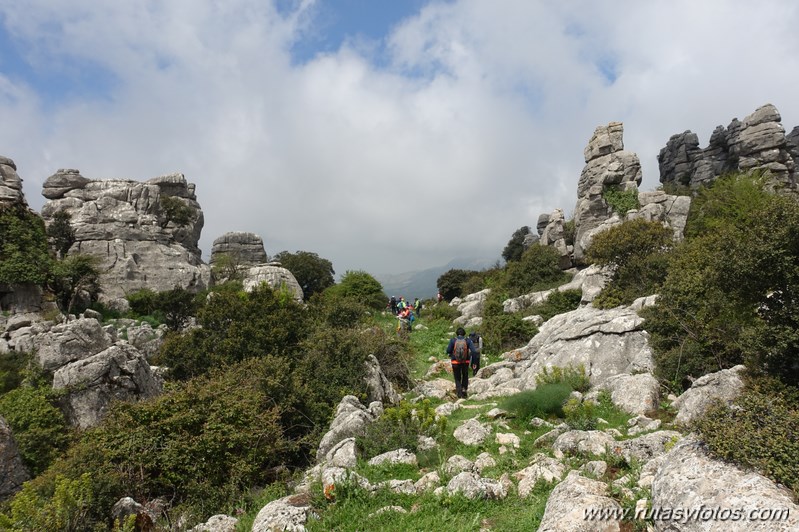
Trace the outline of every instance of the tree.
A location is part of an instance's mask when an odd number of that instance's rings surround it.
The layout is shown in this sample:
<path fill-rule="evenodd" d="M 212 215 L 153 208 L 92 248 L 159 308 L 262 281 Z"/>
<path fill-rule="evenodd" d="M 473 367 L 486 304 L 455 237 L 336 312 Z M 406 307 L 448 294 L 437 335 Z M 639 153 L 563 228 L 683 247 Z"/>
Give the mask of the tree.
<path fill-rule="evenodd" d="M 463 294 L 463 284 L 476 272 L 460 269 L 451 269 L 440 276 L 437 280 L 437 287 L 439 292 L 445 300 L 450 300 L 456 297 L 461 297 Z"/>
<path fill-rule="evenodd" d="M 524 240 L 526 236 L 532 232 L 529 226 L 523 226 L 515 231 L 512 235 L 506 246 L 502 252 L 502 256 L 505 260 L 507 262 L 517 261 L 521 259 L 522 254 L 524 251 Z"/>
<path fill-rule="evenodd" d="M 53 219 L 47 228 L 46 232 L 57 254 L 57 258 L 64 258 L 75 241 L 75 231 L 71 224 L 71 214 L 64 209 L 62 209 L 53 214 Z"/>
<path fill-rule="evenodd" d="M 44 222 L 39 216 L 21 205 L 0 208 L 0 283 L 5 284 L 30 283 L 41 285 L 45 283 L 50 268 L 51 260 L 48 251 L 48 246 Z"/>
<path fill-rule="evenodd" d="M 502 287 L 512 298 L 521 295 L 537 290 L 542 290 L 550 287 L 554 283 L 567 281 L 568 275 L 563 272 L 559 265 L 560 257 L 558 252 L 554 247 L 537 245 L 536 244 L 524 251 L 518 261 L 509 262 L 506 266 Z"/>
<path fill-rule="evenodd" d="M 352 298 L 364 305 L 370 308 L 379 310 L 385 307 L 387 299 L 382 286 L 373 276 L 366 272 L 361 270 L 356 271 L 348 270 L 337 285 L 332 286 L 326 290 L 335 296 Z"/>
<path fill-rule="evenodd" d="M 98 261 L 96 257 L 88 255 L 72 255 L 61 261 L 55 261 L 52 265 L 52 269 L 47 280 L 47 287 L 55 296 L 59 308 L 66 313 L 71 313 L 76 304 L 83 298 L 83 302 L 87 305 L 96 300 L 101 289 L 99 283 L 99 272 L 97 268 Z"/>
<path fill-rule="evenodd" d="M 179 198 L 170 196 L 162 195 L 160 198 L 160 207 L 162 215 L 161 227 L 164 228 L 171 222 L 180 227 L 186 226 L 193 219 L 193 210 Z"/>
<path fill-rule="evenodd" d="M 320 257 L 315 253 L 304 251 L 293 253 L 282 251 L 273 258 L 292 273 L 302 288 L 305 300 L 308 301 L 314 294 L 322 292 L 335 284 L 333 265 L 331 261 Z"/>

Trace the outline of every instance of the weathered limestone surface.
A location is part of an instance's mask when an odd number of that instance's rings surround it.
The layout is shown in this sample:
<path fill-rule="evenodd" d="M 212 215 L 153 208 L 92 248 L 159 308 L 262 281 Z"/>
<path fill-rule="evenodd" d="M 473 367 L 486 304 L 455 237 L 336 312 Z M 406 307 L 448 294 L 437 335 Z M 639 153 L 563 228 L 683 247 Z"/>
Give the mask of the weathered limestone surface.
<path fill-rule="evenodd" d="M 189 289 L 204 289 L 210 281 L 210 268 L 202 262 L 198 242 L 204 222 L 203 213 L 196 198 L 194 184 L 188 183 L 183 175 L 178 173 L 157 177 L 144 182 L 123 179 L 95 180 L 87 179 L 74 169 L 61 169 L 45 181 L 42 194 L 49 200 L 42 208 L 42 216 L 48 223 L 56 212 L 64 210 L 70 214 L 76 240 L 68 252 L 88 254 L 100 258 L 102 301 L 120 305 L 126 293 L 146 288 L 158 291 L 170 290 L 176 286 Z M 188 215 L 186 224 L 176 223 L 170 215 L 165 202 L 168 196 L 172 203 L 182 207 Z"/>
<path fill-rule="evenodd" d="M 726 129 L 719 125 L 713 132 L 706 148 L 700 148 L 698 136 L 690 131 L 673 135 L 658 155 L 661 183 L 680 185 L 696 188 L 726 173 L 759 169 L 769 171 L 774 188 L 797 190 L 796 160 L 799 155 L 799 132 L 796 128 L 786 137 L 778 110 L 771 104 L 765 104 L 740 121 L 734 118 Z"/>
<path fill-rule="evenodd" d="M 15 441 L 12 435 L 11 430 L 4 418 L 0 415 L 0 500 L 4 499 L 21 489 L 22 485 L 25 481 L 29 480 L 29 476 L 24 466 Z"/>
<path fill-rule="evenodd" d="M 228 256 L 237 265 L 242 266 L 246 265 L 251 266 L 267 263 L 268 260 L 263 241 L 261 237 L 254 233 L 248 232 L 228 232 L 213 241 L 210 262 L 212 266 L 219 261 L 222 256 Z"/>
<path fill-rule="evenodd" d="M 303 302 L 303 291 L 293 274 L 278 263 L 271 263 L 251 267 L 245 271 L 243 282 L 244 290 L 251 291 L 256 287 L 264 283 L 276 289 L 281 288 L 288 289 L 296 302 Z"/>

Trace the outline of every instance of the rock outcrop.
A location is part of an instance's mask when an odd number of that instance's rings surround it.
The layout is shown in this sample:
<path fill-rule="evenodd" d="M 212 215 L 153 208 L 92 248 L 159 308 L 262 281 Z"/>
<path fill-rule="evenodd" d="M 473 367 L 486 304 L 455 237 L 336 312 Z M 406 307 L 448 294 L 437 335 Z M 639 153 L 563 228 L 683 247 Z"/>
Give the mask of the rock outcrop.
<path fill-rule="evenodd" d="M 246 291 L 251 291 L 256 287 L 264 283 L 275 289 L 287 289 L 291 294 L 295 301 L 302 302 L 304 297 L 303 290 L 292 273 L 288 269 L 284 268 L 278 263 L 271 263 L 261 265 L 253 266 L 245 270 L 243 281 L 243 286 Z"/>
<path fill-rule="evenodd" d="M 154 178 L 144 182 L 120 179 L 104 180 L 90 180 L 81 175 L 78 170 L 61 169 L 45 181 L 42 194 L 49 200 L 42 208 L 42 216 L 49 222 L 57 212 L 64 210 L 71 215 L 71 223 L 75 233 L 75 242 L 69 250 L 70 254 L 81 253 L 99 257 L 100 263 L 102 293 L 101 300 L 109 304 L 124 305 L 125 294 L 144 288 L 159 291 L 169 290 L 177 286 L 188 289 L 204 289 L 210 282 L 210 268 L 202 262 L 198 242 L 204 222 L 203 213 L 196 199 L 194 185 L 187 182 L 182 174 L 172 174 Z"/>
<path fill-rule="evenodd" d="M 23 464 L 15 441 L 12 435 L 11 430 L 5 420 L 0 415 L 0 501 L 17 492 L 25 481 L 29 480 L 29 476 Z"/>
<path fill-rule="evenodd" d="M 676 399 L 672 405 L 677 411 L 675 422 L 680 424 L 689 425 L 698 418 L 716 401 L 725 401 L 729 403 L 737 397 L 745 387 L 741 375 L 745 369 L 742 364 L 734 367 L 702 376 L 693 383 L 691 387 Z"/>
<path fill-rule="evenodd" d="M 0 156 L 0 205 L 18 204 L 27 206 L 22 188 L 22 181 L 17 172 L 17 167 L 13 160 L 6 157 Z"/>
<path fill-rule="evenodd" d="M 624 150 L 623 139 L 623 125 L 618 122 L 612 122 L 605 126 L 598 126 L 584 151 L 585 166 L 579 179 L 577 193 L 578 199 L 574 212 L 575 236 L 573 257 L 577 261 L 581 260 L 585 250 L 590 244 L 590 239 L 595 229 L 612 217 L 614 213 L 603 197 L 603 193 L 609 186 L 622 192 L 637 191 L 642 179 L 642 174 L 640 160 L 635 153 Z"/>
<path fill-rule="evenodd" d="M 774 188 L 797 190 L 796 159 L 799 154 L 799 129 L 795 128 L 787 137 L 781 122 L 781 116 L 773 104 L 765 104 L 741 121 L 733 119 L 726 129 L 720 125 L 712 132 L 707 148 L 700 148 L 698 136 L 690 131 L 673 135 L 658 155 L 661 182 L 665 185 L 678 185 L 696 188 L 730 172 L 761 169 L 770 172 Z"/>
<path fill-rule="evenodd" d="M 106 415 L 108 408 L 113 400 L 133 401 L 153 397 L 161 393 L 161 381 L 151 370 L 144 356 L 130 344 L 117 344 L 95 355 L 65 365 L 55 372 L 53 380 L 53 389 L 58 390 L 63 389 L 68 391 L 63 400 L 66 416 L 72 425 L 82 429 L 94 426 Z"/>
<path fill-rule="evenodd" d="M 586 520 L 586 511 L 621 511 L 621 506 L 611 497 L 606 483 L 582 477 L 576 470 L 570 472 L 566 478 L 553 490 L 547 502 L 543 517 L 538 532 L 591 531 L 598 531 L 607 532 L 620 530 L 619 520 L 598 520 L 594 521 Z"/>
<path fill-rule="evenodd" d="M 214 240 L 212 247 L 210 261 L 211 266 L 215 265 L 224 257 L 228 257 L 233 264 L 238 267 L 259 265 L 267 263 L 268 259 L 262 238 L 255 233 L 247 232 L 229 232 Z"/>
<path fill-rule="evenodd" d="M 653 509 L 680 509 L 685 512 L 696 512 L 690 515 L 663 517 L 654 519 L 655 530 L 663 532 L 677 530 L 684 532 L 717 530 L 732 531 L 780 531 L 799 530 L 799 507 L 794 502 L 789 492 L 763 476 L 753 472 L 746 472 L 733 465 L 713 459 L 706 455 L 698 441 L 688 438 L 678 444 L 661 459 L 651 487 Z M 740 512 L 737 519 L 732 517 L 734 512 Z"/>

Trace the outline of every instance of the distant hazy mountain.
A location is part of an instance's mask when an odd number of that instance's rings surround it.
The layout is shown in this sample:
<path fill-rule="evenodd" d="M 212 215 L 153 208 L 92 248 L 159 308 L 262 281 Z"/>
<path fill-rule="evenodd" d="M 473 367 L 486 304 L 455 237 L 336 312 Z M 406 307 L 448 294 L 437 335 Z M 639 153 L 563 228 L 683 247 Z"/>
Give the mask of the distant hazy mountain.
<path fill-rule="evenodd" d="M 437 293 L 437 279 L 445 272 L 455 268 L 478 271 L 493 266 L 497 259 L 483 258 L 458 258 L 454 259 L 444 266 L 430 268 L 424 270 L 393 274 L 374 275 L 382 285 L 385 292 L 389 297 L 393 295 L 398 297 L 402 296 L 411 300 L 416 297 L 422 299 L 435 297 Z"/>

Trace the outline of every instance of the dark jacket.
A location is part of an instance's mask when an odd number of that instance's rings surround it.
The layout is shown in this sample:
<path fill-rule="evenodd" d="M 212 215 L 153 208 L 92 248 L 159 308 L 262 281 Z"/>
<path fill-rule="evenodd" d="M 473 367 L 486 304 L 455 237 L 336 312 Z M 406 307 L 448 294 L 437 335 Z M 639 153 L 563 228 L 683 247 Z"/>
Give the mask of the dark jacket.
<path fill-rule="evenodd" d="M 455 364 L 461 363 L 454 360 L 454 347 L 456 338 L 466 339 L 467 344 L 470 354 L 470 360 L 469 364 L 472 365 L 477 364 L 479 359 L 479 355 L 472 342 L 468 337 L 460 336 L 450 339 L 450 340 L 446 351 L 450 358 L 451 362 Z"/>

